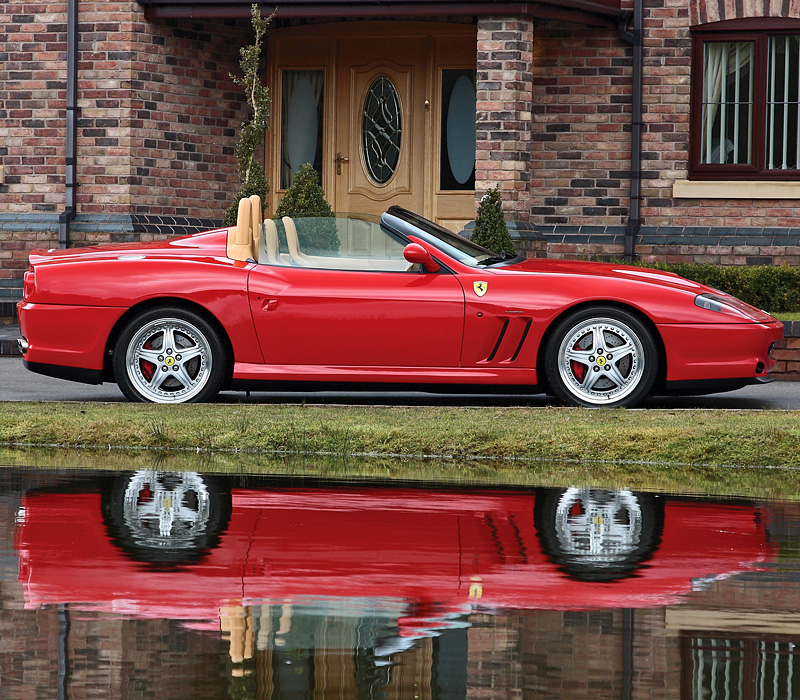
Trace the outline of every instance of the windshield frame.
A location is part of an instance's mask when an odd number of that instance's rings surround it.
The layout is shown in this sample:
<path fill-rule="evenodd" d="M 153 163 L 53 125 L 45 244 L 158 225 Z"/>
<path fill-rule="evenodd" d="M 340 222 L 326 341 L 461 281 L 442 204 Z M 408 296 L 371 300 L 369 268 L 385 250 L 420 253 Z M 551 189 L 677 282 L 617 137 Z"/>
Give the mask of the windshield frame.
<path fill-rule="evenodd" d="M 395 230 L 405 237 L 414 236 L 432 245 L 459 263 L 472 267 L 492 266 L 510 264 L 518 262 L 523 258 L 516 255 L 512 257 L 487 264 L 486 260 L 498 258 L 497 254 L 417 214 L 398 206 L 392 206 L 381 216 L 381 223 Z"/>

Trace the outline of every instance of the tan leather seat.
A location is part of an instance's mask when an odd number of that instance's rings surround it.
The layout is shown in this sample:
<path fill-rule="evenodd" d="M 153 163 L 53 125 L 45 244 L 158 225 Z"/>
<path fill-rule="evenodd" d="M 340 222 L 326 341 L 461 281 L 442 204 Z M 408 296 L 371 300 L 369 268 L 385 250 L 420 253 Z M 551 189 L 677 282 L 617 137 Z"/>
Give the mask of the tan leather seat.
<path fill-rule="evenodd" d="M 239 201 L 237 216 L 237 222 L 235 226 L 228 229 L 227 248 L 227 255 L 230 259 L 241 261 L 256 260 L 258 257 L 253 255 L 253 240 L 251 232 L 252 207 L 251 200 L 244 198 Z"/>
<path fill-rule="evenodd" d="M 275 265 L 280 264 L 284 264 L 279 257 L 279 240 L 276 223 L 273 219 L 268 218 L 264 220 L 262 228 L 264 235 L 266 258 L 265 263 Z"/>
<path fill-rule="evenodd" d="M 301 253 L 299 246 L 299 239 L 294 221 L 286 215 L 282 220 L 286 234 L 287 242 L 292 262 L 297 265 L 306 266 L 311 264 L 307 256 Z"/>
<path fill-rule="evenodd" d="M 252 251 L 254 260 L 258 260 L 259 238 L 261 234 L 263 211 L 261 200 L 259 195 L 254 194 L 249 197 L 251 205 L 251 221 L 250 225 L 253 241 Z"/>

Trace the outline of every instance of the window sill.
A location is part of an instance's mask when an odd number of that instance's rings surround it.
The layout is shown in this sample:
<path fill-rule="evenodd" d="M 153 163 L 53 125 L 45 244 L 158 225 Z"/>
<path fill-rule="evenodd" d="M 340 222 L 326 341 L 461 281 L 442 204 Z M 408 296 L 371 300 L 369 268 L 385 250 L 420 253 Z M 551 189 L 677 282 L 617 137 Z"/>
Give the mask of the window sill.
<path fill-rule="evenodd" d="M 800 199 L 800 181 L 744 181 L 738 180 L 732 181 L 716 180 L 702 181 L 676 180 L 673 184 L 673 198 L 706 199 L 769 199 L 773 200 Z"/>

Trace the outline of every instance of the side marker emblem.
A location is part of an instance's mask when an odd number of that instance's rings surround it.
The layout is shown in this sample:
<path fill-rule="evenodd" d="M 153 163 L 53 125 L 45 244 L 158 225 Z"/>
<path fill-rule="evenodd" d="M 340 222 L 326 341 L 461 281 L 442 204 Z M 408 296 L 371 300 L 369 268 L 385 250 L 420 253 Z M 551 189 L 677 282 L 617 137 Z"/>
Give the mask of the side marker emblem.
<path fill-rule="evenodd" d="M 473 289 L 475 293 L 479 298 L 485 295 L 488 289 L 488 283 L 485 281 L 474 281 L 473 284 Z"/>

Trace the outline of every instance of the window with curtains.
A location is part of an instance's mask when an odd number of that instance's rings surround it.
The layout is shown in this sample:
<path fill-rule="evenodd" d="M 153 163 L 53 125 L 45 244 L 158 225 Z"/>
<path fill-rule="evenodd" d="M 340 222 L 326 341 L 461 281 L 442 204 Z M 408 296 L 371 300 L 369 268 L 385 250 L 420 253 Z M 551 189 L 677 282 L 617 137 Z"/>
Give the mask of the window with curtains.
<path fill-rule="evenodd" d="M 800 179 L 800 22 L 790 24 L 756 20 L 719 23 L 726 31 L 699 31 L 695 33 L 692 85 L 691 175 L 697 179 L 758 179 L 781 180 Z"/>
<path fill-rule="evenodd" d="M 301 165 L 309 162 L 322 178 L 322 169 L 324 70 L 283 70 L 281 85 L 281 150 L 280 189 L 287 189 L 292 183 L 293 177 Z"/>

